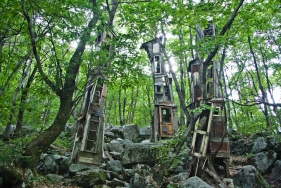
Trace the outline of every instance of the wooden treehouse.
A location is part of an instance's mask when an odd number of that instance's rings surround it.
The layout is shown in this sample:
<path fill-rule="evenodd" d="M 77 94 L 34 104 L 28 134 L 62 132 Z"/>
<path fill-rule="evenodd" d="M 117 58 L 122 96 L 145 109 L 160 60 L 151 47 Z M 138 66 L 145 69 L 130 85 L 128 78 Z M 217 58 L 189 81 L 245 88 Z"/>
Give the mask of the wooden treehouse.
<path fill-rule="evenodd" d="M 162 51 L 161 46 L 162 38 L 156 38 L 152 40 L 142 44 L 141 49 L 145 49 L 147 53 L 150 60 L 152 69 L 154 84 L 154 121 L 152 127 L 152 141 L 156 141 L 160 138 L 170 137 L 170 136 L 174 135 L 177 130 L 178 126 L 177 107 L 174 102 L 172 90 L 172 79 L 169 75 L 165 68 L 165 64 L 163 60 Z"/>
<path fill-rule="evenodd" d="M 200 115 L 199 119 L 197 121 L 194 129 L 191 148 L 191 152 L 193 156 L 193 162 L 191 166 L 190 173 L 194 176 L 198 175 L 203 177 L 208 180 L 210 176 L 215 179 L 224 187 L 227 186 L 227 181 L 232 181 L 229 179 L 229 168 L 228 163 L 230 155 L 229 140 L 227 133 L 227 125 L 225 111 L 225 102 L 221 92 L 218 75 L 220 70 L 219 69 L 218 62 L 214 61 L 209 63 L 206 73 L 207 83 L 203 85 L 201 77 L 203 74 L 203 59 L 199 58 L 198 53 L 196 58 L 190 62 L 188 70 L 191 75 L 191 94 L 192 102 L 191 109 L 198 108 L 201 104 L 203 97 L 203 89 L 206 89 L 207 93 L 207 106 Z M 207 29 L 203 30 L 197 27 L 197 40 L 202 40 L 206 37 L 210 37 L 215 36 L 215 31 L 214 24 L 212 22 Z M 225 178 L 224 180 L 220 180 L 219 176 Z M 207 171 L 208 175 L 205 175 Z"/>
<path fill-rule="evenodd" d="M 72 162 L 77 163 L 83 163 L 89 165 L 101 165 L 103 154 L 104 133 L 105 105 L 106 103 L 107 87 L 104 83 L 105 79 L 106 79 L 102 72 L 95 69 L 92 69 L 89 74 L 91 75 L 88 79 L 87 85 L 85 89 L 82 105 L 80 115 L 78 119 L 77 131 L 74 142 L 71 158 Z M 106 49 L 110 55 L 110 45 L 107 44 L 107 39 L 114 37 L 114 32 L 109 32 L 103 31 L 98 37 L 96 43 L 96 50 Z M 109 62 L 105 62 L 104 67 L 109 66 Z"/>

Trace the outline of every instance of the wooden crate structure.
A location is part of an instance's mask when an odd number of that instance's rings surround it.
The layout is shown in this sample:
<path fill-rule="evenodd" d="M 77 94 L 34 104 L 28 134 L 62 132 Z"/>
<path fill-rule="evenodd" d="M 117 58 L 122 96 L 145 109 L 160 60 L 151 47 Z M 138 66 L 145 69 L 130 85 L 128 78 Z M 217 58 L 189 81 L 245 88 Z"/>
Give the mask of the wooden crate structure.
<path fill-rule="evenodd" d="M 152 40 L 142 44 L 141 49 L 145 49 L 151 62 L 151 66 L 153 74 L 154 86 L 154 121 L 152 127 L 152 141 L 156 141 L 160 138 L 163 138 L 173 136 L 177 130 L 178 126 L 177 107 L 174 102 L 172 90 L 172 79 L 169 75 L 165 68 L 165 64 L 163 60 L 162 53 L 162 49 L 161 45 L 162 38 L 156 38 Z"/>

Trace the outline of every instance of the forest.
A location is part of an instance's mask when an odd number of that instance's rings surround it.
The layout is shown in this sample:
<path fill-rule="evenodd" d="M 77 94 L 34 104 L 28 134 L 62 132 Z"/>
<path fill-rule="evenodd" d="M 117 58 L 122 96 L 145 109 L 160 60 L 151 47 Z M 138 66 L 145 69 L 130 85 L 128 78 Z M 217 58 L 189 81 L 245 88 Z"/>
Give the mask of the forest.
<path fill-rule="evenodd" d="M 270 135 L 280 135 L 281 113 L 281 81 L 281 3 L 276 0 L 131 0 L 46 0 L 25 0 L 15 1 L 1 0 L 0 5 L 0 105 L 1 150 L 0 162 L 10 161 L 13 156 L 23 156 L 23 164 L 35 169 L 42 153 L 55 143 L 71 148 L 74 141 L 62 140 L 62 134 L 67 126 L 76 126 L 88 81 L 96 75 L 103 77 L 108 88 L 105 111 L 105 125 L 118 126 L 129 124 L 136 124 L 140 127 L 150 126 L 153 122 L 154 104 L 154 89 L 151 65 L 145 51 L 139 48 L 144 43 L 158 37 L 164 37 L 163 49 L 166 67 L 173 80 L 173 98 L 178 107 L 178 125 L 190 133 L 194 127 L 197 111 L 187 108 L 192 102 L 191 75 L 188 70 L 189 63 L 196 58 L 202 59 L 206 65 L 212 61 L 218 62 L 220 70 L 217 74 L 222 95 L 225 101 L 227 124 L 227 128 L 247 136 L 265 132 Z M 216 35 L 202 40 L 195 39 L 198 33 L 197 27 L 206 28 L 214 22 Z M 112 33 L 113 37 L 105 41 L 111 46 L 97 46 L 97 41 L 103 31 Z M 24 127 L 35 130 L 36 134 L 25 136 L 21 133 Z M 18 146 L 14 151 L 7 149 L 11 143 Z M 205 84 L 211 81 L 205 78 Z M 204 109 L 204 104 L 200 107 Z"/>

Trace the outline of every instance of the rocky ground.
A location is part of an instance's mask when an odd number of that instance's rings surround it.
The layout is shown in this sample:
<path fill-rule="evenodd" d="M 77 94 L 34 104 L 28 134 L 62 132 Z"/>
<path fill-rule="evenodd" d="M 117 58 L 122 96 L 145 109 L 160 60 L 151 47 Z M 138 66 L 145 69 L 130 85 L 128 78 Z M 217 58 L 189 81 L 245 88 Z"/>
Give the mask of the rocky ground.
<path fill-rule="evenodd" d="M 150 127 L 139 128 L 136 124 L 121 127 L 107 126 L 105 134 L 105 149 L 113 159 L 110 160 L 106 155 L 102 165 L 98 167 L 89 166 L 82 164 L 70 164 L 70 157 L 71 151 L 54 147 L 47 153 L 43 154 L 37 169 L 38 174 L 33 173 L 30 169 L 19 169 L 13 164 L 0 164 L 0 187 L 62 187 L 66 188 L 75 187 L 121 187 L 143 188 L 160 187 L 189 187 L 194 188 L 203 187 L 208 188 L 216 185 L 210 185 L 198 177 L 188 177 L 188 170 L 191 159 L 190 152 L 188 148 L 183 149 L 180 155 L 180 163 L 172 169 L 162 178 L 162 170 L 155 166 L 157 153 L 156 144 L 149 141 L 150 131 Z M 231 154 L 230 163 L 231 161 L 230 171 L 233 181 L 235 187 L 240 188 L 275 187 L 281 187 L 281 144 L 276 136 L 269 136 L 262 134 L 257 134 L 253 136 L 243 136 L 232 130 L 229 131 L 230 139 Z M 71 131 L 70 128 L 65 131 Z"/>

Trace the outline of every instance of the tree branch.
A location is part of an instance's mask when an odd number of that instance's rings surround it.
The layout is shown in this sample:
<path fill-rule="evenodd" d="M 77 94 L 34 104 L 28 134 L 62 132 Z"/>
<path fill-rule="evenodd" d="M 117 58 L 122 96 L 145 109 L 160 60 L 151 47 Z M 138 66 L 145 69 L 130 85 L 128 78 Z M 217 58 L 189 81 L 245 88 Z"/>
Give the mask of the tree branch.
<path fill-rule="evenodd" d="M 32 46 L 32 50 L 36 61 L 36 65 L 38 69 L 40 74 L 47 85 L 49 85 L 52 90 L 58 95 L 60 95 L 60 90 L 47 76 L 44 72 L 41 64 L 41 60 L 39 54 L 38 55 L 37 44 L 36 39 L 35 32 L 32 27 L 32 22 L 30 17 L 26 9 L 25 4 L 25 0 L 21 0 L 21 5 L 23 12 L 24 15 L 27 21 L 28 25 L 28 30 L 30 37 L 31 44 Z"/>

